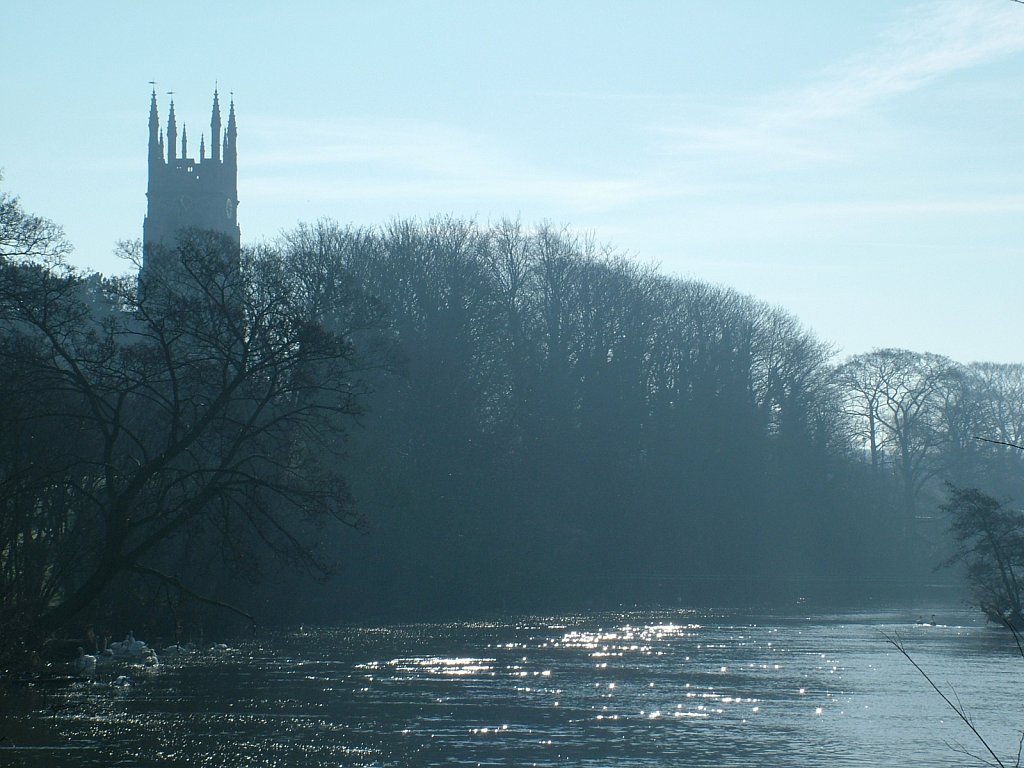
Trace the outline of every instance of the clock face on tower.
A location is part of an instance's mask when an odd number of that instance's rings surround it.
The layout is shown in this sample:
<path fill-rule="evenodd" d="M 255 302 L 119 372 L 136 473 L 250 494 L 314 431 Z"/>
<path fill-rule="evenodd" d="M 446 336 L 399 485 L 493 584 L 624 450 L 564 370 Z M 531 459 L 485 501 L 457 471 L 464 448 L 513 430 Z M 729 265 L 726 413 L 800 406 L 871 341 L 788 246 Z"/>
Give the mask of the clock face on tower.
<path fill-rule="evenodd" d="M 232 198 L 227 198 L 225 202 L 225 215 L 228 220 L 233 219 L 234 208 L 234 204 Z"/>

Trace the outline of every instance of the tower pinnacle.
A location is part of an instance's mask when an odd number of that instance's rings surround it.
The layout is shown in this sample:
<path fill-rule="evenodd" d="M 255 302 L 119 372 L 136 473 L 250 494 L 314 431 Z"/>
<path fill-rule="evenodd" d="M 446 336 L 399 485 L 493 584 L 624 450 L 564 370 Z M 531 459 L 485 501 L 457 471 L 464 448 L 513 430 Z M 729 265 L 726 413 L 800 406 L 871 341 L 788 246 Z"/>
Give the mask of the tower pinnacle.
<path fill-rule="evenodd" d="M 233 97 L 230 102 L 228 122 L 225 141 L 225 153 L 224 162 L 233 165 L 237 163 L 236 139 L 237 135 Z"/>
<path fill-rule="evenodd" d="M 215 162 L 219 162 L 221 158 L 221 143 L 222 139 L 221 130 L 221 125 L 220 108 L 217 88 L 215 87 L 211 119 L 211 159 Z"/>
<path fill-rule="evenodd" d="M 162 160 L 162 153 L 160 149 L 160 132 L 155 89 L 151 93 L 151 100 L 149 120 L 149 160 L 151 164 Z"/>
<path fill-rule="evenodd" d="M 176 158 L 177 131 L 176 124 L 173 98 L 170 103 L 167 133 L 168 163 L 173 165 Z"/>

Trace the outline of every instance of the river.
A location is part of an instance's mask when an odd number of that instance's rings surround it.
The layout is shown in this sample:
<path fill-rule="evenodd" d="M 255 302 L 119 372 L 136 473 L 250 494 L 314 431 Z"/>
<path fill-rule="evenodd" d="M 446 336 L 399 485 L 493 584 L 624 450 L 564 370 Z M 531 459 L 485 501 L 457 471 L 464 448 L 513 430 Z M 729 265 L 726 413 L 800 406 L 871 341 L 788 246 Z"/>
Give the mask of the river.
<path fill-rule="evenodd" d="M 153 669 L 101 663 L 95 673 L 62 684 L 8 685 L 0 689 L 0 766 L 638 766 L 959 766 L 972 763 L 959 749 L 978 754 L 983 748 L 910 663 L 885 640 L 899 635 L 916 662 L 969 710 L 977 726 L 1008 765 L 1016 759 L 1019 729 L 1024 723 L 1024 665 L 1008 632 L 983 626 L 973 612 L 927 609 L 807 615 L 694 610 L 578 614 L 487 622 L 306 629 L 266 634 L 233 647 L 164 659 Z M 936 621 L 936 626 L 916 625 L 917 612 Z"/>

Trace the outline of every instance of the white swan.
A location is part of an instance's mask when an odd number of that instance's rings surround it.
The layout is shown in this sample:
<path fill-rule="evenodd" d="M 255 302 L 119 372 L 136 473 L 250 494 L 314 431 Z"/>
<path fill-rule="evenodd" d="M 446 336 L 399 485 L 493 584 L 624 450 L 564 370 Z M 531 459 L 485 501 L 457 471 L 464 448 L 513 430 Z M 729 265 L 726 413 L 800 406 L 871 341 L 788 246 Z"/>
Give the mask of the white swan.
<path fill-rule="evenodd" d="M 144 641 L 134 639 L 133 631 L 129 631 L 124 641 L 111 643 L 110 648 L 115 655 L 130 655 L 135 656 L 144 654 L 150 650 Z"/>
<path fill-rule="evenodd" d="M 94 655 L 86 654 L 83 647 L 79 646 L 78 649 L 78 655 L 75 663 L 76 669 L 80 672 L 94 671 L 97 663 L 97 657 Z"/>

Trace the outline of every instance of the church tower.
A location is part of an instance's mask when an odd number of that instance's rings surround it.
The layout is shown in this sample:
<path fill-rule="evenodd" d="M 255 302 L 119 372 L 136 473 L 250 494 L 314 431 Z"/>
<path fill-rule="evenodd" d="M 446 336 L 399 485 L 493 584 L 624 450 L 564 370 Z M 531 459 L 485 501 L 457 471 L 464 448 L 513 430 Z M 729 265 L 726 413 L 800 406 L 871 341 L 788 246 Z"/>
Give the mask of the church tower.
<path fill-rule="evenodd" d="M 237 220 L 237 133 L 233 100 L 230 104 L 226 129 L 222 133 L 219 96 L 215 88 L 210 128 L 210 157 L 206 156 L 205 136 L 201 136 L 198 160 L 189 156 L 186 126 L 182 124 L 179 153 L 178 134 L 173 99 L 170 103 L 166 139 L 159 125 L 155 88 L 150 99 L 147 210 L 143 233 L 143 268 L 177 246 L 181 230 L 193 228 L 221 234 L 237 250 L 240 245 L 240 232 Z"/>

